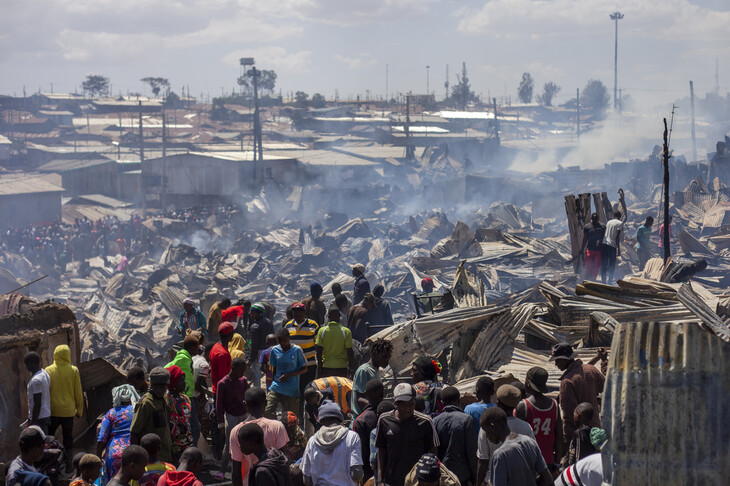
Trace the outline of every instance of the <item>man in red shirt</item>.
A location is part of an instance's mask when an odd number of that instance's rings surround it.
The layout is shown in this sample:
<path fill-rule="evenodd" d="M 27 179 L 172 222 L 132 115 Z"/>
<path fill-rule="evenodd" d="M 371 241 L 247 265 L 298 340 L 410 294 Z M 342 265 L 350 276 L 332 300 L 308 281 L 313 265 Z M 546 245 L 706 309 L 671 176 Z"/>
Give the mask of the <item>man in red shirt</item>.
<path fill-rule="evenodd" d="M 236 323 L 240 317 L 242 317 L 244 313 L 244 309 L 242 305 L 234 305 L 236 306 L 231 306 L 221 311 L 221 322 L 231 322 Z"/>
<path fill-rule="evenodd" d="M 547 385 L 548 377 L 548 371 L 541 367 L 534 367 L 527 371 L 525 386 L 528 396 L 518 404 L 515 410 L 515 416 L 530 424 L 543 457 L 551 472 L 562 457 L 562 423 L 557 403 L 555 400 L 544 395 L 550 391 Z"/>
<path fill-rule="evenodd" d="M 219 342 L 214 345 L 210 352 L 209 359 L 213 394 L 216 394 L 218 382 L 230 372 L 232 360 L 228 349 L 228 345 L 233 335 L 234 327 L 233 323 L 229 322 L 224 322 L 219 325 L 218 331 L 219 335 Z M 212 432 L 214 456 L 220 460 L 224 446 L 224 432 L 216 427 Z"/>

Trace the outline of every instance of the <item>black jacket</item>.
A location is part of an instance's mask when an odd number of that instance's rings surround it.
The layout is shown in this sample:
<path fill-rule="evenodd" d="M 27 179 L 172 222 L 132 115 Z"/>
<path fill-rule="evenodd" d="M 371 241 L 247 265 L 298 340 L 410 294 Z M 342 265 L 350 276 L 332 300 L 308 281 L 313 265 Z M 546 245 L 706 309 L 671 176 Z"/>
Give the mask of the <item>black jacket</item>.
<path fill-rule="evenodd" d="M 262 460 L 252 466 L 249 475 L 249 486 L 293 486 L 293 482 L 291 478 L 285 454 L 277 449 L 271 449 Z"/>
<path fill-rule="evenodd" d="M 476 425 L 472 417 L 457 406 L 449 405 L 444 408 L 443 412 L 433 419 L 434 424 L 439 438 L 438 456 L 445 466 L 458 477 L 461 483 L 466 485 L 468 481 L 476 482 L 477 466 L 477 434 Z"/>

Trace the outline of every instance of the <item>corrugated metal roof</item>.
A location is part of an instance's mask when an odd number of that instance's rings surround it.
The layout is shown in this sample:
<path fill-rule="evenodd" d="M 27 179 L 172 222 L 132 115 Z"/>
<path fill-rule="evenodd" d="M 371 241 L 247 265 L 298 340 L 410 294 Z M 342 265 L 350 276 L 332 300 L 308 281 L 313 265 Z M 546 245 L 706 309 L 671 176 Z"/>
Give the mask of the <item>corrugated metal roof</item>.
<path fill-rule="evenodd" d="M 63 188 L 45 181 L 38 177 L 29 177 L 19 178 L 4 178 L 0 179 L 0 196 L 5 195 L 11 195 L 37 193 L 58 192 L 64 192 Z"/>
<path fill-rule="evenodd" d="M 3 135 L 0 135 L 0 144 L 10 144 L 12 143 L 11 140 Z"/>
<path fill-rule="evenodd" d="M 633 485 L 638 483 L 650 485 L 705 485 L 726 484 L 730 475 L 730 423 L 727 419 L 727 412 L 730 408 L 730 345 L 693 323 L 620 323 L 616 330 L 612 344 L 606 383 L 603 396 L 602 423 L 608 435 L 608 443 L 602 448 L 604 481 L 613 486 Z"/>
<path fill-rule="evenodd" d="M 457 111 L 441 111 L 434 114 L 448 120 L 485 120 L 494 119 L 494 113 L 488 112 L 479 112 Z"/>
<path fill-rule="evenodd" d="M 85 168 L 101 165 L 109 163 L 114 163 L 114 161 L 110 159 L 70 159 L 69 160 L 63 159 L 53 160 L 40 166 L 37 170 L 44 172 L 62 172 Z"/>
<path fill-rule="evenodd" d="M 117 385 L 125 379 L 125 375 L 111 363 L 103 358 L 97 358 L 89 361 L 79 363 L 78 367 L 83 390 L 90 390 L 108 384 Z"/>

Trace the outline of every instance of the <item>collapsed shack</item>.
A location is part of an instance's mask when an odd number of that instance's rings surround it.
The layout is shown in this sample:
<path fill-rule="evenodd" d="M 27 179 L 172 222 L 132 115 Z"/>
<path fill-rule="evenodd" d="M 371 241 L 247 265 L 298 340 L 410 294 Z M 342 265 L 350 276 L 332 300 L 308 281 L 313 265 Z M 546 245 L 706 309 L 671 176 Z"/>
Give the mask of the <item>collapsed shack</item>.
<path fill-rule="evenodd" d="M 73 364 L 78 364 L 80 356 L 79 334 L 75 316 L 67 306 L 51 302 L 37 303 L 18 292 L 0 296 L 0 366 L 4 371 L 0 378 L 0 428 L 2 432 L 2 460 L 10 460 L 18 453 L 17 448 L 20 426 L 28 417 L 27 397 L 25 391 L 30 377 L 24 365 L 24 355 L 30 351 L 35 351 L 40 355 L 42 364 L 46 366 L 53 362 L 53 352 L 58 345 L 66 344 L 70 347 Z M 80 424 L 75 424 L 76 431 Z"/>

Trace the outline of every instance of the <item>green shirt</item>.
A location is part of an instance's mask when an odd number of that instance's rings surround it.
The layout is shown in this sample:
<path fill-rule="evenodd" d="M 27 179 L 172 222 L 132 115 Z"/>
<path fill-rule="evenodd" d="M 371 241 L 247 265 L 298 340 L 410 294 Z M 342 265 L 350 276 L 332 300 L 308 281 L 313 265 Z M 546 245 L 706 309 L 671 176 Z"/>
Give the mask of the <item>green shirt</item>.
<path fill-rule="evenodd" d="M 347 349 L 352 349 L 352 335 L 350 330 L 339 323 L 332 321 L 320 329 L 316 337 L 315 345 L 323 348 L 322 357 L 322 367 L 327 368 L 348 368 L 348 360 Z"/>
<path fill-rule="evenodd" d="M 161 448 L 158 456 L 160 460 L 171 462 L 173 461 L 171 449 L 171 440 L 169 418 L 169 413 L 164 398 L 156 398 L 151 392 L 147 392 L 135 405 L 134 414 L 129 432 L 137 434 L 140 438 L 149 433 L 155 433 L 160 437 L 161 443 Z"/>
<path fill-rule="evenodd" d="M 194 397 L 195 385 L 195 377 L 192 368 L 192 360 L 191 356 L 187 350 L 183 349 L 177 352 L 173 360 L 169 363 L 165 365 L 165 368 L 175 365 L 181 369 L 185 375 L 185 380 L 186 384 L 185 395 L 192 399 Z"/>

